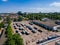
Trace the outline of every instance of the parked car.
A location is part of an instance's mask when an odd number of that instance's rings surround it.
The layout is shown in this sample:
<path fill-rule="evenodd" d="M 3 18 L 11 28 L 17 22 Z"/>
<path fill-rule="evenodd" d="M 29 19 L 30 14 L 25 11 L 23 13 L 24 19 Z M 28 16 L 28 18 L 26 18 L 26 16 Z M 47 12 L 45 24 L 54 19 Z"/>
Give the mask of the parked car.
<path fill-rule="evenodd" d="M 33 29 L 29 26 L 25 26 L 30 30 L 31 30 Z"/>
<path fill-rule="evenodd" d="M 16 33 L 18 33 L 18 30 L 16 30 Z"/>
<path fill-rule="evenodd" d="M 26 30 L 25 32 L 24 30 L 20 33 L 25 34 Z"/>
<path fill-rule="evenodd" d="M 15 29 L 17 29 L 15 25 L 14 28 Z"/>
<path fill-rule="evenodd" d="M 30 22 L 29 24 L 32 25 L 34 24 Z"/>
<path fill-rule="evenodd" d="M 21 32 L 17 32 L 21 35 L 23 34 Z"/>
<path fill-rule="evenodd" d="M 37 28 L 35 27 L 33 28 L 37 30 Z"/>
<path fill-rule="evenodd" d="M 20 30 L 24 30 L 21 26 L 19 29 Z"/>
<path fill-rule="evenodd" d="M 37 31 L 41 32 L 43 31 L 39 30 Z"/>
<path fill-rule="evenodd" d="M 34 33 L 36 33 L 36 31 L 34 30 L 31 31 Z"/>
<path fill-rule="evenodd" d="M 29 35 L 29 32 L 25 32 L 26 35 Z"/>

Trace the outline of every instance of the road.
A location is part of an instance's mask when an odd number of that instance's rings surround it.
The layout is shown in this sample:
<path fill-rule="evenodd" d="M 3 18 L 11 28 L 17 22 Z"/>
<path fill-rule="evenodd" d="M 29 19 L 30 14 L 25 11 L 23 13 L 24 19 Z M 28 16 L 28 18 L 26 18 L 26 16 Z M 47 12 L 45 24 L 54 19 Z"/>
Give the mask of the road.
<path fill-rule="evenodd" d="M 0 39 L 0 45 L 3 45 L 5 42 L 7 38 L 5 36 L 5 30 L 4 30 Z"/>

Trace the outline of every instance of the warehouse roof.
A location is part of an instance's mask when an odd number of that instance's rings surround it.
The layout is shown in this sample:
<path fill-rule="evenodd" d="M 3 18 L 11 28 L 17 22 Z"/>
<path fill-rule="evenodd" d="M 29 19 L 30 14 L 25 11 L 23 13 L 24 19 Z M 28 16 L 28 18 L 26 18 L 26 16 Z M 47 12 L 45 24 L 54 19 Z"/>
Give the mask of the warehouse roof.
<path fill-rule="evenodd" d="M 50 20 L 43 22 L 45 21 L 39 21 L 35 20 L 32 22 L 37 22 L 45 25 L 53 27 L 53 26 L 57 26 L 57 24 L 55 24 L 55 21 Z"/>

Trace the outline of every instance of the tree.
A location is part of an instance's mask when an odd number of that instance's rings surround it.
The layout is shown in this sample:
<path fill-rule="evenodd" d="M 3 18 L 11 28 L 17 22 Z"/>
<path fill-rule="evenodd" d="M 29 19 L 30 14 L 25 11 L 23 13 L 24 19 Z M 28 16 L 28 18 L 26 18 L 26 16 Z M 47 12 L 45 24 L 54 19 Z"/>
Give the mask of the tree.
<path fill-rule="evenodd" d="M 10 23 L 7 27 L 6 31 L 7 41 L 6 40 L 5 45 L 23 45 L 23 40 L 19 34 L 14 34 L 13 36 L 12 31 L 12 29 L 10 25 Z"/>
<path fill-rule="evenodd" d="M 0 29 L 4 27 L 4 23 L 2 21 L 0 24 Z"/>
<path fill-rule="evenodd" d="M 15 42 L 12 37 L 13 37 L 12 33 L 12 29 L 9 23 L 6 30 L 6 32 L 7 40 L 4 45 L 16 45 Z"/>
<path fill-rule="evenodd" d="M 8 25 L 6 31 L 6 35 L 8 38 L 12 38 L 12 29 L 10 25 Z"/>
<path fill-rule="evenodd" d="M 22 15 L 21 17 L 20 15 L 18 18 L 18 21 L 22 21 L 23 19 Z"/>
<path fill-rule="evenodd" d="M 18 19 L 16 18 L 14 18 L 14 21 L 18 21 Z"/>
<path fill-rule="evenodd" d="M 2 27 L 0 23 L 0 31 Z"/>
<path fill-rule="evenodd" d="M 0 21 L 2 19 L 0 16 Z"/>
<path fill-rule="evenodd" d="M 11 20 L 9 16 L 8 15 L 6 19 L 8 24 L 11 24 Z"/>
<path fill-rule="evenodd" d="M 24 14 L 20 11 L 19 10 L 17 14 L 19 15 L 23 15 Z"/>
<path fill-rule="evenodd" d="M 5 44 L 6 45 L 16 45 L 14 40 L 12 39 L 8 39 Z"/>
<path fill-rule="evenodd" d="M 14 33 L 13 38 L 15 41 L 17 45 L 24 45 L 23 42 L 23 40 L 19 34 L 15 34 Z"/>
<path fill-rule="evenodd" d="M 27 13 L 25 11 L 22 16 L 25 17 L 26 17 Z"/>

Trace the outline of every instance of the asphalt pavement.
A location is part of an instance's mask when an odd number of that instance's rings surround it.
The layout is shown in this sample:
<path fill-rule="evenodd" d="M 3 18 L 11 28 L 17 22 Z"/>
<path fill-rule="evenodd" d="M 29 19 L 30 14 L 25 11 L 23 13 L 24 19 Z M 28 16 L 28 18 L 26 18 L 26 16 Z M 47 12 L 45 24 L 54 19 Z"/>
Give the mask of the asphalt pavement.
<path fill-rule="evenodd" d="M 0 38 L 0 45 L 3 45 L 5 42 L 7 38 L 5 37 L 6 35 L 5 34 L 5 30 L 3 30 L 3 32 Z"/>

